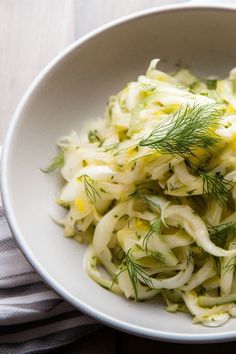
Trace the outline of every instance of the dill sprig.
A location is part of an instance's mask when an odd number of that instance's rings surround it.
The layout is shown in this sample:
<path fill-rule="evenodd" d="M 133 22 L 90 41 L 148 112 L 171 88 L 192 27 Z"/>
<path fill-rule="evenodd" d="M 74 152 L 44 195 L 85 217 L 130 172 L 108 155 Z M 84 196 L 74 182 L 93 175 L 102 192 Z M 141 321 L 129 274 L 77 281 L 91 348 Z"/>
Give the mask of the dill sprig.
<path fill-rule="evenodd" d="M 220 173 L 211 174 L 205 172 L 201 172 L 200 175 L 202 177 L 203 181 L 203 194 L 207 195 L 215 199 L 219 205 L 220 205 L 223 209 L 226 205 L 229 210 L 233 211 L 234 209 L 234 202 L 231 191 L 235 183 L 224 178 L 224 176 Z"/>
<path fill-rule="evenodd" d="M 152 281 L 150 277 L 147 273 L 147 267 L 144 266 L 136 262 L 135 261 L 131 255 L 132 249 L 129 249 L 125 256 L 123 263 L 123 267 L 113 280 L 111 287 L 112 287 L 122 272 L 127 271 L 131 282 L 134 293 L 135 299 L 137 302 L 138 298 L 138 281 L 140 281 L 146 285 L 150 288 L 154 288 L 153 287 Z"/>
<path fill-rule="evenodd" d="M 91 204 L 95 204 L 97 200 L 97 198 L 101 199 L 101 197 L 100 195 L 94 186 L 95 182 L 93 178 L 87 175 L 83 175 L 79 177 L 78 180 L 83 182 L 84 184 L 84 186 L 87 197 L 89 200 Z"/>
<path fill-rule="evenodd" d="M 136 301 L 138 298 L 138 290 L 137 288 L 138 280 L 145 284 L 146 285 L 151 288 L 153 288 L 153 286 L 152 281 L 150 277 L 147 273 L 147 267 L 144 266 L 135 262 L 131 254 L 131 250 L 130 248 L 125 257 L 125 262 L 128 273 L 134 292 Z"/>
<path fill-rule="evenodd" d="M 45 168 L 41 168 L 41 171 L 45 173 L 49 173 L 53 171 L 62 167 L 63 167 L 64 163 L 64 151 L 60 151 L 51 161 L 49 165 Z"/>
<path fill-rule="evenodd" d="M 212 227 L 208 229 L 211 241 L 213 242 L 219 247 L 223 248 L 225 245 L 229 237 L 230 237 L 236 234 L 236 223 L 234 222 L 227 222 L 229 223 L 220 224 Z"/>
<path fill-rule="evenodd" d="M 180 109 L 170 116 L 170 118 L 159 125 L 152 131 L 148 138 L 144 139 L 139 142 L 139 146 L 147 146 L 156 150 L 162 154 L 170 154 L 174 156 L 181 156 L 192 155 L 194 150 L 198 148 L 202 148 L 206 150 L 210 150 L 210 148 L 220 140 L 219 136 L 214 131 L 219 127 L 221 112 L 217 109 L 215 104 L 210 104 L 208 105 L 195 105 L 191 107 L 190 105 Z"/>
<path fill-rule="evenodd" d="M 148 250 L 148 243 L 150 239 L 153 235 L 155 235 L 159 236 L 161 233 L 161 228 L 162 222 L 160 217 L 155 217 L 150 223 L 150 229 L 146 235 L 145 236 L 143 240 L 143 246 L 147 254 Z"/>

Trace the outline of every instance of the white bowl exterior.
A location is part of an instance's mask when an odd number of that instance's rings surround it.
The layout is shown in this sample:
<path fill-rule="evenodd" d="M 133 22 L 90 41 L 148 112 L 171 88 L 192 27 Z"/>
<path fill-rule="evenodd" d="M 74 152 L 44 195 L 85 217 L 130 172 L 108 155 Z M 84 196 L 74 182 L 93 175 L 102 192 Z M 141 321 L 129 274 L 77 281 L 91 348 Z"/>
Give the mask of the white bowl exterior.
<path fill-rule="evenodd" d="M 176 64 L 187 65 L 195 72 L 203 76 L 213 74 L 225 75 L 236 63 L 236 48 L 235 44 L 236 22 L 236 11 L 211 7 L 170 6 L 166 8 L 147 11 L 142 16 L 138 16 L 97 33 L 85 41 L 78 41 L 40 75 L 21 102 L 12 121 L 5 144 L 2 166 L 2 176 L 3 198 L 11 228 L 24 252 L 33 265 L 50 285 L 64 297 L 80 309 L 117 328 L 151 338 L 173 341 L 195 342 L 233 340 L 236 336 L 236 320 L 232 319 L 223 327 L 213 329 L 191 324 L 191 316 L 183 314 L 171 314 L 165 311 L 162 302 L 157 299 L 151 302 L 135 303 L 108 292 L 89 279 L 83 268 L 84 247 L 69 239 L 62 237 L 62 230 L 52 222 L 48 215 L 59 211 L 54 204 L 54 199 L 61 182 L 56 174 L 44 175 L 38 168 L 46 165 L 55 152 L 56 139 L 74 129 L 79 132 L 84 122 L 103 114 L 107 97 L 121 88 L 127 81 L 136 79 L 137 75 L 144 72 L 151 58 L 158 57 L 162 59 L 161 66 L 164 70 L 173 70 Z"/>

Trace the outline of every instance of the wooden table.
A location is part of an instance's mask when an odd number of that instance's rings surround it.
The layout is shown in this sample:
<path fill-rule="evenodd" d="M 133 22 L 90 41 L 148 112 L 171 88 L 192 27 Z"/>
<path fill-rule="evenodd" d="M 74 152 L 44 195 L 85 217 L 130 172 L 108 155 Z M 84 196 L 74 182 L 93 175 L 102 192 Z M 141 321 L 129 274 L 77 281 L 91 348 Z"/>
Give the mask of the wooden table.
<path fill-rule="evenodd" d="M 0 115 L 0 144 L 2 144 L 7 127 L 13 112 L 24 91 L 33 79 L 48 62 L 65 47 L 79 37 L 102 24 L 126 14 L 146 8 L 164 4 L 186 2 L 182 0 L 0 0 L 0 90 L 1 94 Z M 177 354 L 189 351 L 193 354 L 203 352 L 218 354 L 225 352 L 229 353 L 233 351 L 235 343 L 195 346 L 197 345 L 171 344 L 152 341 L 125 334 L 106 327 L 104 329 L 64 348 L 56 352 L 61 353 L 66 353 L 97 354 L 133 353 L 137 354 L 168 353 L 173 351 Z"/>

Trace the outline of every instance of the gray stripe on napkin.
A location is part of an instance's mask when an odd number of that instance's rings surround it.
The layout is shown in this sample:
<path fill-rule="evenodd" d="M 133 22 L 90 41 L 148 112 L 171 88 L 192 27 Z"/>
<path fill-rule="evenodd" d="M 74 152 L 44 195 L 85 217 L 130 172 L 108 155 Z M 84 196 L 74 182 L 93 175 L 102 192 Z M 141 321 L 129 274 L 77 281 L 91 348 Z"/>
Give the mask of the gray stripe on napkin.
<path fill-rule="evenodd" d="M 0 354 L 45 353 L 83 337 L 87 334 L 99 329 L 103 326 L 88 316 L 84 315 L 63 300 L 46 285 L 31 267 L 18 247 L 17 243 L 13 237 L 6 221 L 3 208 L 0 207 L 0 315 Z"/>

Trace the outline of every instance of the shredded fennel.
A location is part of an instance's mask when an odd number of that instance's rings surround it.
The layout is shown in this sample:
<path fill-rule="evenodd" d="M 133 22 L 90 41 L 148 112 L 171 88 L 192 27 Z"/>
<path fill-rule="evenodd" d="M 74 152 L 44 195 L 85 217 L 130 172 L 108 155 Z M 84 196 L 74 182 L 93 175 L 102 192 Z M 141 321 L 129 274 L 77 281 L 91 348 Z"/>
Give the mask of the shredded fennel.
<path fill-rule="evenodd" d="M 66 217 L 59 223 L 64 226 L 65 234 L 89 245 L 86 257 L 86 268 L 89 275 L 95 282 L 115 293 L 137 301 L 145 300 L 161 295 L 169 312 L 188 312 L 192 314 L 194 323 L 200 323 L 206 326 L 220 326 L 236 315 L 236 274 L 235 270 L 236 242 L 236 213 L 235 209 L 236 189 L 236 87 L 235 68 L 225 80 L 200 79 L 185 69 L 179 69 L 176 73 L 169 75 L 156 69 L 157 60 L 153 60 L 146 73 L 109 99 L 104 118 L 90 123 L 86 132 L 78 136 L 75 132 L 58 140 L 60 153 L 44 171 L 49 172 L 59 168 L 65 183 L 57 198 L 57 203 L 66 208 Z"/>

